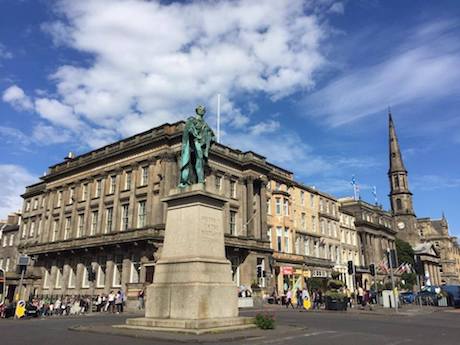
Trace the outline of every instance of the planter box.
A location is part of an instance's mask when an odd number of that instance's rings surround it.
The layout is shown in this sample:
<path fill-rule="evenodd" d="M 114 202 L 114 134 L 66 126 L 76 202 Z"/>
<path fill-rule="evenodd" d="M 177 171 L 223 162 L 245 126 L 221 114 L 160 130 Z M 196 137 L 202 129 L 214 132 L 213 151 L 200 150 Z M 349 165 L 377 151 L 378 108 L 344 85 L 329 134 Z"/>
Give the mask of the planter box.
<path fill-rule="evenodd" d="M 329 297 L 326 296 L 325 301 L 325 309 L 328 310 L 336 310 L 338 311 L 347 310 L 347 301 L 345 300 L 340 299 L 336 299 Z"/>
<path fill-rule="evenodd" d="M 254 306 L 254 302 L 252 297 L 239 297 L 238 300 L 238 307 L 241 308 L 250 308 Z"/>

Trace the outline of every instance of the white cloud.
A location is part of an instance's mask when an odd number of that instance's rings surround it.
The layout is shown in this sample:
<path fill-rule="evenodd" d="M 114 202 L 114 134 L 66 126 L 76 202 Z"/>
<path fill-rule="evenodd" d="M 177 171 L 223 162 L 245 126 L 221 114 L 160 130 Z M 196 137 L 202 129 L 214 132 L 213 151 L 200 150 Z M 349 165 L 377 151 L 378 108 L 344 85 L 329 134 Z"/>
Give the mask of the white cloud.
<path fill-rule="evenodd" d="M 8 103 L 16 109 L 19 110 L 30 110 L 34 107 L 29 97 L 25 95 L 24 91 L 16 85 L 12 85 L 3 92 L 2 99 L 4 102 Z"/>
<path fill-rule="evenodd" d="M 32 138 L 34 142 L 39 144 L 46 145 L 56 144 L 63 143 L 68 141 L 72 139 L 71 133 L 67 130 L 61 129 L 51 126 L 40 123 L 33 128 Z"/>
<path fill-rule="evenodd" d="M 460 188 L 460 178 L 447 176 L 435 175 L 427 174 L 429 175 L 418 175 L 414 176 L 412 185 L 414 190 L 418 190 L 431 191 L 435 190 L 444 189 Z"/>
<path fill-rule="evenodd" d="M 272 120 L 266 120 L 268 121 L 258 123 L 250 127 L 250 132 L 252 135 L 256 135 L 270 133 L 275 131 L 280 128 L 280 124 L 278 121 Z"/>
<path fill-rule="evenodd" d="M 68 46 L 92 56 L 88 66 L 61 65 L 51 77 L 57 88 L 57 97 L 40 99 L 35 102 L 37 110 L 41 115 L 56 124 L 74 129 L 79 126 L 99 126 L 111 134 L 129 135 L 168 121 L 175 121 L 191 114 L 197 103 L 210 103 L 210 111 L 215 111 L 214 102 L 217 93 L 222 93 L 222 124 L 235 128 L 241 128 L 250 124 L 250 118 L 234 105 L 239 95 L 261 93 L 277 100 L 299 90 L 311 89 L 315 84 L 313 75 L 326 63 L 319 46 L 327 36 L 327 29 L 322 23 L 322 15 L 328 12 L 331 2 L 295 0 L 271 1 L 207 1 L 163 4 L 159 2 L 93 0 L 89 1 L 59 1 L 57 15 L 62 18 L 43 25 L 43 30 L 52 35 L 55 44 Z"/>
<path fill-rule="evenodd" d="M 81 126 L 76 116 L 75 116 L 71 107 L 60 102 L 58 100 L 45 98 L 39 98 L 35 100 L 35 108 L 38 113 L 44 118 L 48 120 L 52 123 L 64 127 L 69 128 L 76 129 Z"/>
<path fill-rule="evenodd" d="M 6 218 L 8 213 L 16 211 L 22 207 L 22 199 L 20 195 L 25 192 L 25 186 L 29 185 L 35 182 L 38 182 L 35 177 L 31 173 L 21 166 L 10 164 L 0 164 L 0 181 L 3 181 L 0 185 L 0 195 L 2 196 L 0 199 L 0 219 Z"/>
<path fill-rule="evenodd" d="M 412 34 L 403 33 L 408 37 L 381 62 L 370 66 L 358 67 L 351 70 L 345 70 L 343 74 L 318 91 L 307 97 L 303 105 L 309 109 L 310 115 L 323 118 L 329 126 L 338 126 L 361 119 L 376 113 L 383 113 L 389 105 L 393 106 L 415 102 L 420 102 L 438 100 L 453 95 L 460 95 L 460 42 L 451 29 L 455 23 L 448 22 L 441 25 L 437 22 L 430 25 L 426 23 Z"/>

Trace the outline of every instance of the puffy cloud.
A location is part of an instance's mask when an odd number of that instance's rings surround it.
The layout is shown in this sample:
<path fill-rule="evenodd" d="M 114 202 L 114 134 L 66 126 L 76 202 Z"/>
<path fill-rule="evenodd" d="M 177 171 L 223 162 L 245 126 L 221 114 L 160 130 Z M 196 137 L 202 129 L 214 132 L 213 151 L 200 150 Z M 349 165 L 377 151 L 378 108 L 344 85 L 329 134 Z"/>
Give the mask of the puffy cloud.
<path fill-rule="evenodd" d="M 75 116 L 71 107 L 60 102 L 58 100 L 45 98 L 40 98 L 35 100 L 35 108 L 38 113 L 44 118 L 48 120 L 52 123 L 63 127 L 77 129 L 80 125 L 77 117 Z"/>
<path fill-rule="evenodd" d="M 33 107 L 32 101 L 30 99 L 24 92 L 21 88 L 16 85 L 12 85 L 3 92 L 2 99 L 4 102 L 8 103 L 16 109 L 19 110 L 31 110 Z"/>
<path fill-rule="evenodd" d="M 253 125 L 250 129 L 251 134 L 253 135 L 257 135 L 265 133 L 270 133 L 275 131 L 280 127 L 280 123 L 277 121 L 273 120 L 269 120 L 267 121 L 258 123 L 258 124 Z"/>
<path fill-rule="evenodd" d="M 21 209 L 22 205 L 22 199 L 20 196 L 25 190 L 25 186 L 36 182 L 36 177 L 24 168 L 20 166 L 11 164 L 0 164 L 0 179 L 2 182 L 0 185 L 0 195 L 2 196 L 0 199 L 0 219 L 6 218 L 9 213 Z"/>
<path fill-rule="evenodd" d="M 10 51 L 8 51 L 4 45 L 0 43 L 0 59 L 10 59 L 14 56 L 13 55 Z"/>
<path fill-rule="evenodd" d="M 53 37 L 55 44 L 63 44 L 90 55 L 93 59 L 85 66 L 61 65 L 52 76 L 57 89 L 57 98 L 36 101 L 37 109 L 42 116 L 59 125 L 75 128 L 78 120 L 90 126 L 96 125 L 124 136 L 170 121 L 178 120 L 190 114 L 197 103 L 213 103 L 217 92 L 222 94 L 222 125 L 238 128 L 248 125 L 250 119 L 234 104 L 240 94 L 261 93 L 276 100 L 298 91 L 314 87 L 314 73 L 324 65 L 325 61 L 319 45 L 327 35 L 320 13 L 327 13 L 331 3 L 322 1 L 314 2 L 299 0 L 287 1 L 207 1 L 163 4 L 159 2 L 93 0 L 95 1 L 60 1 L 57 6 L 59 19 L 43 25 L 43 29 Z M 75 115 L 70 126 L 64 122 L 62 114 L 71 115 L 71 108 Z M 216 111 L 213 104 L 209 110 Z"/>

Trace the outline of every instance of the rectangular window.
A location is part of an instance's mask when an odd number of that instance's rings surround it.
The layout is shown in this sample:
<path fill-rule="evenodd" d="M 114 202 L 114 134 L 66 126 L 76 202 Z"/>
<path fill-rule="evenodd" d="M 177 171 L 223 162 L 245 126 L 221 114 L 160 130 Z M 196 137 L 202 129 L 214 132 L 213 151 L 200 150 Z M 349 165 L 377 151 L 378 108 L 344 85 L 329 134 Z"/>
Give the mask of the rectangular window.
<path fill-rule="evenodd" d="M 313 208 L 314 208 L 314 195 L 312 194 L 310 194 L 310 207 Z"/>
<path fill-rule="evenodd" d="M 289 234 L 289 230 L 290 229 L 286 228 L 284 234 L 284 242 L 285 240 L 284 246 L 284 250 L 286 253 L 290 253 L 291 252 L 290 243 Z"/>
<path fill-rule="evenodd" d="M 68 204 L 73 204 L 74 200 L 75 188 L 73 187 L 71 187 L 69 191 L 69 197 Z"/>
<path fill-rule="evenodd" d="M 325 224 L 324 220 L 320 220 L 320 224 L 321 234 L 325 234 Z"/>
<path fill-rule="evenodd" d="M 311 217 L 312 225 L 312 231 L 315 232 L 317 231 L 316 221 L 316 217 L 314 216 Z"/>
<path fill-rule="evenodd" d="M 59 232 L 58 224 L 58 220 L 54 220 L 53 225 L 52 232 L 52 236 L 51 241 L 54 242 L 58 239 L 58 230 Z"/>
<path fill-rule="evenodd" d="M 78 217 L 78 223 L 77 238 L 83 236 L 84 232 L 84 214 L 79 214 Z"/>
<path fill-rule="evenodd" d="M 234 211 L 230 211 L 229 223 L 230 230 L 230 234 L 233 235 L 237 235 L 236 228 L 236 212 Z"/>
<path fill-rule="evenodd" d="M 138 220 L 137 224 L 138 228 L 141 228 L 145 226 L 146 222 L 145 223 L 146 213 L 146 201 L 139 201 L 138 206 Z"/>
<path fill-rule="evenodd" d="M 141 186 L 144 186 L 148 184 L 148 166 L 146 167 L 142 167 L 141 172 Z"/>
<path fill-rule="evenodd" d="M 7 241 L 8 243 L 7 238 L 5 235 L 3 238 L 2 245 L 2 247 L 6 247 L 7 245 Z"/>
<path fill-rule="evenodd" d="M 127 171 L 125 174 L 125 180 L 124 189 L 126 190 L 130 190 L 131 188 L 132 177 L 132 173 L 131 171 Z"/>
<path fill-rule="evenodd" d="M 45 207 L 46 199 L 43 195 L 41 201 L 41 207 L 44 208 Z"/>
<path fill-rule="evenodd" d="M 116 185 L 116 175 L 112 175 L 111 177 L 110 175 L 110 183 L 109 190 L 109 194 L 113 194 L 115 193 Z"/>
<path fill-rule="evenodd" d="M 236 181 L 232 180 L 230 182 L 230 194 L 231 198 L 235 198 L 237 197 L 236 188 Z"/>
<path fill-rule="evenodd" d="M 49 287 L 49 278 L 50 274 L 49 269 L 45 268 L 44 267 L 43 280 L 43 287 L 44 289 L 48 289 Z"/>
<path fill-rule="evenodd" d="M 123 257 L 117 255 L 115 258 L 113 272 L 112 286 L 115 287 L 120 287 L 121 285 L 122 270 L 123 262 Z"/>
<path fill-rule="evenodd" d="M 75 288 L 75 272 L 72 266 L 69 266 L 68 269 L 68 288 Z"/>
<path fill-rule="evenodd" d="M 130 276 L 130 283 L 139 283 L 140 277 L 140 270 L 141 266 L 140 259 L 138 255 L 132 255 L 131 259 Z"/>
<path fill-rule="evenodd" d="M 55 285 L 56 290 L 57 289 L 60 289 L 62 285 L 62 271 L 60 267 L 56 267 Z"/>
<path fill-rule="evenodd" d="M 35 221 L 32 221 L 30 226 L 29 233 L 29 237 L 33 237 L 35 233 Z"/>
<path fill-rule="evenodd" d="M 62 203 L 62 191 L 58 191 L 57 196 L 57 205 L 55 206 L 60 207 Z"/>
<path fill-rule="evenodd" d="M 220 191 L 222 187 L 222 177 L 220 176 L 215 176 L 215 187 L 216 191 Z"/>
<path fill-rule="evenodd" d="M 284 199 L 284 216 L 288 216 L 289 214 L 289 203 L 288 199 Z"/>
<path fill-rule="evenodd" d="M 111 207 L 106 209 L 106 222 L 105 233 L 111 232 L 113 229 L 113 208 Z"/>
<path fill-rule="evenodd" d="M 38 209 L 38 198 L 35 198 L 33 202 L 33 208 L 34 210 Z"/>
<path fill-rule="evenodd" d="M 9 272 L 10 268 L 10 258 L 8 257 L 6 258 L 5 267 L 5 272 Z"/>
<path fill-rule="evenodd" d="M 15 235 L 13 234 L 11 234 L 9 238 L 9 246 L 13 246 L 14 243 L 14 239 Z"/>
<path fill-rule="evenodd" d="M 22 231 L 21 234 L 21 238 L 25 238 L 26 237 L 28 224 L 26 221 L 25 223 L 23 223 Z"/>
<path fill-rule="evenodd" d="M 64 240 L 69 239 L 71 234 L 71 217 L 66 217 L 65 226 Z"/>
<path fill-rule="evenodd" d="M 91 226 L 90 231 L 91 229 L 90 235 L 95 235 L 97 233 L 98 215 L 98 211 L 93 211 L 92 214 L 91 222 Z"/>
<path fill-rule="evenodd" d="M 270 243 L 270 247 L 273 248 L 272 241 L 272 227 L 268 227 L 267 234 L 267 238 L 268 238 Z"/>
<path fill-rule="evenodd" d="M 84 201 L 88 199 L 88 183 L 86 183 L 82 185 L 82 189 L 81 200 Z"/>
<path fill-rule="evenodd" d="M 307 214 L 303 213 L 301 215 L 301 226 L 302 230 L 306 230 L 306 215 Z"/>
<path fill-rule="evenodd" d="M 304 206 L 305 204 L 305 195 L 304 191 L 301 191 L 300 193 L 300 197 L 301 205 Z"/>
<path fill-rule="evenodd" d="M 276 198 L 275 201 L 275 211 L 276 215 L 281 215 L 281 200 L 280 198 Z"/>
<path fill-rule="evenodd" d="M 277 233 L 277 251 L 280 252 L 282 251 L 282 229 L 281 227 L 277 227 L 276 231 Z"/>
<path fill-rule="evenodd" d="M 98 263 L 96 279 L 96 285 L 99 289 L 100 288 L 105 286 L 106 268 L 106 257 L 104 256 L 98 258 Z"/>
<path fill-rule="evenodd" d="M 30 205 L 31 205 L 29 200 L 26 202 L 25 211 L 29 211 L 30 209 Z"/>
<path fill-rule="evenodd" d="M 304 237 L 304 255 L 310 255 L 310 242 L 308 238 Z"/>
<path fill-rule="evenodd" d="M 280 183 L 278 182 L 276 182 L 275 187 L 275 191 L 280 191 L 281 187 Z"/>
<path fill-rule="evenodd" d="M 96 181 L 95 192 L 95 196 L 94 194 L 95 198 L 96 198 L 100 197 L 102 193 L 102 181 L 103 180 L 99 179 Z"/>
<path fill-rule="evenodd" d="M 267 210 L 266 210 L 268 215 L 271 215 L 271 199 L 267 199 L 266 204 Z"/>
<path fill-rule="evenodd" d="M 121 230 L 127 230 L 129 225 L 128 219 L 129 220 L 128 216 L 129 208 L 129 204 L 125 204 L 121 206 L 122 210 L 121 215 Z"/>
<path fill-rule="evenodd" d="M 323 204 L 323 199 L 320 198 L 319 202 L 319 206 L 320 212 L 323 212 L 323 207 L 324 209 Z"/>
<path fill-rule="evenodd" d="M 89 270 L 93 269 L 91 267 L 91 264 L 87 264 L 83 266 L 82 274 L 81 287 L 84 288 L 89 288 L 90 286 L 88 277 L 89 271 Z"/>

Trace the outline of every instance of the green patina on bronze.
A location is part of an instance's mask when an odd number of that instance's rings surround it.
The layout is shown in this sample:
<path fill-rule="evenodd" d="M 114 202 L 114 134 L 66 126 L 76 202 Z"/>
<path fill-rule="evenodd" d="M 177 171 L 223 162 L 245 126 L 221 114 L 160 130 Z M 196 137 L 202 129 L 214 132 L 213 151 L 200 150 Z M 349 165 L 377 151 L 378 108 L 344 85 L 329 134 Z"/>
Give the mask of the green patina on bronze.
<path fill-rule="evenodd" d="M 205 107 L 200 105 L 195 109 L 196 115 L 187 119 L 183 133 L 182 143 L 181 166 L 180 164 L 181 170 L 179 189 L 195 183 L 205 183 L 205 175 L 204 170 L 208 160 L 210 147 L 215 140 L 215 136 L 213 131 L 203 119 L 206 112 Z"/>

